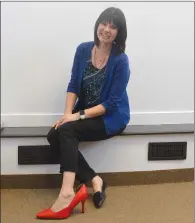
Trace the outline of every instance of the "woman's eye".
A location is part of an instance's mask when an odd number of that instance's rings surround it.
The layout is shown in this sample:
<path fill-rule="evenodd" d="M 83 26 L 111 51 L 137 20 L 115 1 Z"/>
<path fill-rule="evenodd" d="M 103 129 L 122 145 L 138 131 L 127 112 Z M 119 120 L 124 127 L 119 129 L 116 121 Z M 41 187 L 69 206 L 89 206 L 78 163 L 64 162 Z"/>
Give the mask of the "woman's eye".
<path fill-rule="evenodd" d="M 112 29 L 116 29 L 116 26 L 111 24 L 108 26 Z M 104 26 L 105 26 L 109 23 L 105 22 L 100 23 Z"/>
<path fill-rule="evenodd" d="M 116 26 L 112 25 L 111 27 L 112 29 L 116 29 Z"/>

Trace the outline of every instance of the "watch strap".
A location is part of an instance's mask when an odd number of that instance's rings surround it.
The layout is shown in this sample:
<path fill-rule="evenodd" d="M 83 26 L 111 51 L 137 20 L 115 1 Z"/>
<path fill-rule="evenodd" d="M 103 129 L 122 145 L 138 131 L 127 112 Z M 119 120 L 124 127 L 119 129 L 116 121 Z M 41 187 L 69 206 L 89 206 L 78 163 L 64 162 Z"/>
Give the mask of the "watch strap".
<path fill-rule="evenodd" d="M 84 110 L 81 110 L 79 111 L 80 117 L 82 120 L 86 118 L 85 115 L 85 114 Z"/>

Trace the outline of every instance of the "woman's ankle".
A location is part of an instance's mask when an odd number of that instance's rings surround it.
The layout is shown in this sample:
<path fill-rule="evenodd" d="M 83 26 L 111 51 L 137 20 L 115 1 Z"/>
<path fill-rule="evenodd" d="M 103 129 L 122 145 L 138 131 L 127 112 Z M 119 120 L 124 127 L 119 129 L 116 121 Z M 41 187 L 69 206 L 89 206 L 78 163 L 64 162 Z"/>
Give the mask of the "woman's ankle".
<path fill-rule="evenodd" d="M 65 189 L 67 190 L 61 190 L 59 194 L 59 196 L 66 197 L 71 197 L 75 195 L 74 189 L 67 189 L 69 190 Z"/>
<path fill-rule="evenodd" d="M 99 192 L 97 191 L 101 191 L 103 183 L 103 182 L 102 178 L 97 175 L 98 176 L 95 176 L 92 180 L 92 185 L 94 193 Z"/>
<path fill-rule="evenodd" d="M 92 179 L 92 184 L 99 183 L 97 182 L 103 181 L 101 177 L 97 175 Z"/>

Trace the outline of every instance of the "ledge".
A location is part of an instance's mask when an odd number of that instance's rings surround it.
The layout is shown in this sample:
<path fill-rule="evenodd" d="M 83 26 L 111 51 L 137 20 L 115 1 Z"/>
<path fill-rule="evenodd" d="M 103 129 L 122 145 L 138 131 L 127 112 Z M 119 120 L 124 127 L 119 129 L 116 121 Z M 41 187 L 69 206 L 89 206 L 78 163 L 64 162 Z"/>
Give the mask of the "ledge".
<path fill-rule="evenodd" d="M 187 124 L 172 124 L 152 125 L 128 125 L 125 130 L 121 135 L 121 136 L 130 135 L 139 135 L 160 134 L 173 134 L 190 133 L 194 133 L 194 125 L 193 123 L 189 123 Z M 33 137 L 46 137 L 47 134 L 51 127 L 45 126 L 47 127 L 6 127 L 1 130 L 1 138 L 14 138 Z"/>

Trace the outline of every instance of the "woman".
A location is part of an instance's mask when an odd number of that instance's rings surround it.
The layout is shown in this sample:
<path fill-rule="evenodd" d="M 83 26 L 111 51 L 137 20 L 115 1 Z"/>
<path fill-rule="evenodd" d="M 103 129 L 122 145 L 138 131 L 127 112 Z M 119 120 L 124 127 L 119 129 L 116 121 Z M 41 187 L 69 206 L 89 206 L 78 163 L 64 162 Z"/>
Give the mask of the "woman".
<path fill-rule="evenodd" d="M 41 212 L 36 215 L 38 218 L 53 219 L 67 218 L 75 206 L 81 202 L 83 206 L 82 210 L 84 213 L 84 204 L 88 195 L 85 183 L 91 181 L 94 193 L 93 198 L 94 205 L 99 209 L 106 197 L 105 192 L 106 184 L 95 172 L 89 165 L 81 153 L 78 149 L 79 142 L 84 141 L 95 141 L 108 139 L 123 132 L 130 119 L 130 112 L 128 98 L 126 89 L 129 79 L 130 73 L 128 57 L 124 52 L 127 35 L 126 22 L 124 15 L 120 9 L 111 7 L 103 11 L 96 22 L 94 32 L 94 41 L 80 44 L 77 48 L 74 59 L 71 77 L 67 90 L 65 110 L 63 117 L 57 121 L 48 134 L 48 140 L 52 148 L 60 150 L 60 172 L 63 173 L 63 180 L 61 189 L 58 197 L 52 207 Z M 75 195 L 73 187 L 75 178 L 83 184 Z"/>

